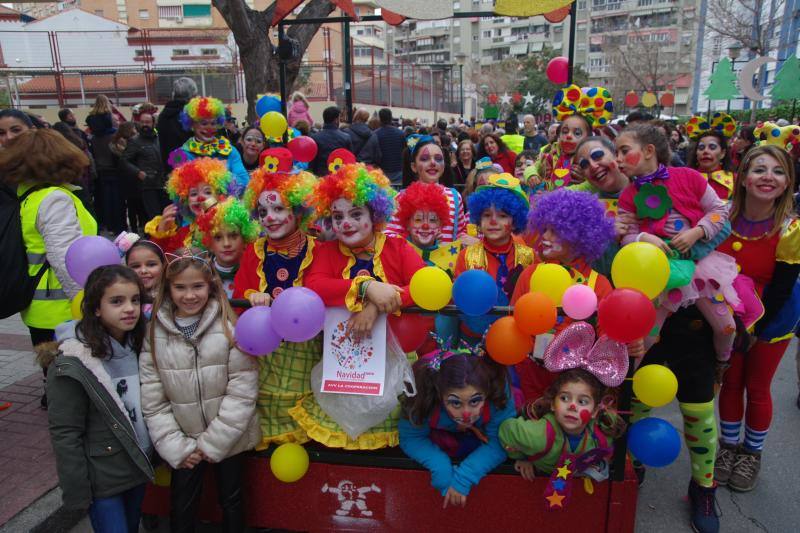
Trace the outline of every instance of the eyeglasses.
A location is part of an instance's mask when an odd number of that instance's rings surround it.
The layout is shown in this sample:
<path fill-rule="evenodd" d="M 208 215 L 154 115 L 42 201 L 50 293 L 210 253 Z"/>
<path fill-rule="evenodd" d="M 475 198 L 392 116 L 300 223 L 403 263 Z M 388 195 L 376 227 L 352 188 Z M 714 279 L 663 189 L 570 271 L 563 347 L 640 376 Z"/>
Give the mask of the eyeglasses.
<path fill-rule="evenodd" d="M 714 151 L 720 148 L 719 144 L 714 143 L 710 143 L 707 145 L 703 143 L 699 143 L 697 146 L 697 151 L 702 151 L 706 149 L 707 146 L 709 150 Z"/>
<path fill-rule="evenodd" d="M 605 152 L 601 149 L 597 148 L 599 149 L 592 150 L 589 155 L 590 159 L 595 162 L 599 162 L 605 156 Z M 581 169 L 585 170 L 590 167 L 590 162 L 587 158 L 582 158 L 578 163 Z"/>

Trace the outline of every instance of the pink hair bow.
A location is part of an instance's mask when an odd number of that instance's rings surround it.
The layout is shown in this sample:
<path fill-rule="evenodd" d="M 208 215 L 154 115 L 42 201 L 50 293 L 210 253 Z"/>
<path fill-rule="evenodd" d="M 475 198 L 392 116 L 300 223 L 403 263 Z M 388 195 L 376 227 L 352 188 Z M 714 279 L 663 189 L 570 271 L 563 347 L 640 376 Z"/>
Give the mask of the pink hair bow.
<path fill-rule="evenodd" d="M 546 349 L 543 357 L 544 365 L 549 371 L 558 372 L 570 369 L 579 368 L 586 370 L 596 377 L 605 385 L 611 387 L 619 386 L 625 378 L 629 365 L 627 349 L 625 344 L 613 340 L 604 335 L 595 342 L 595 332 L 593 327 L 585 322 L 576 322 L 565 329 L 555 337 Z"/>

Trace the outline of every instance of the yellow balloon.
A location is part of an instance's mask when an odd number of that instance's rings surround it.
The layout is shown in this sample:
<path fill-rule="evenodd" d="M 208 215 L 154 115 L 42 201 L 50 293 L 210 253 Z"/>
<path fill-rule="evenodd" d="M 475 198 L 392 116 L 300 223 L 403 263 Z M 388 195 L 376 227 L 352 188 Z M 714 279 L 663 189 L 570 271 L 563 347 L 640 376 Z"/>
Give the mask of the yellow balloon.
<path fill-rule="evenodd" d="M 410 283 L 410 293 L 413 300 L 418 306 L 424 309 L 434 311 L 439 310 L 450 302 L 452 295 L 452 288 L 453 284 L 446 272 L 436 267 L 428 266 L 417 271 L 413 276 Z"/>
<path fill-rule="evenodd" d="M 260 118 L 260 127 L 265 136 L 270 137 L 281 138 L 287 128 L 287 120 L 281 113 L 274 111 L 270 111 Z"/>
<path fill-rule="evenodd" d="M 272 472 L 278 480 L 288 483 L 292 483 L 301 479 L 306 473 L 309 467 L 309 457 L 307 452 L 304 447 L 296 443 L 286 443 L 279 446 L 273 453 L 270 459 L 270 467 Z"/>
<path fill-rule="evenodd" d="M 644 242 L 635 242 L 624 246 L 615 256 L 612 265 L 611 274 L 615 288 L 631 288 L 639 290 L 652 300 L 665 289 L 670 273 L 669 263 L 666 254 L 660 249 L 652 244 Z"/>
<path fill-rule="evenodd" d="M 573 284 L 573 280 L 570 274 L 564 267 L 554 264 L 545 263 L 537 266 L 531 277 L 530 284 L 530 288 L 532 292 L 540 292 L 545 294 L 554 302 L 556 306 L 561 306 L 564 293 Z"/>
<path fill-rule="evenodd" d="M 84 290 L 80 290 L 72 300 L 70 304 L 70 309 L 72 318 L 78 320 L 82 318 L 82 312 L 81 307 L 84 297 Z"/>
<path fill-rule="evenodd" d="M 657 103 L 657 98 L 655 94 L 651 92 L 645 92 L 642 97 L 642 103 L 645 107 L 649 108 L 655 106 Z"/>
<path fill-rule="evenodd" d="M 656 364 L 640 367 L 633 376 L 633 392 L 640 401 L 646 405 L 652 407 L 659 407 L 668 404 L 674 399 L 677 392 L 678 386 L 677 378 L 671 370 L 665 366 Z"/>
<path fill-rule="evenodd" d="M 163 464 L 155 468 L 154 473 L 154 485 L 161 487 L 169 487 L 171 483 L 171 471 L 169 467 Z"/>

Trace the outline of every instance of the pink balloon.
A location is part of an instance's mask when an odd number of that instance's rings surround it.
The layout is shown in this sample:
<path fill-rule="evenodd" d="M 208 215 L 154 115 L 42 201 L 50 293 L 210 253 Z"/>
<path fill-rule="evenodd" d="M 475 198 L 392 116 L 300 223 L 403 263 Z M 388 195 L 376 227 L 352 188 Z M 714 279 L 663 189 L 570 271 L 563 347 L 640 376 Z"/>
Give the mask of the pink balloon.
<path fill-rule="evenodd" d="M 311 162 L 316 156 L 318 149 L 315 141 L 311 137 L 305 136 L 299 136 L 288 142 L 287 147 L 292 154 L 295 161 L 307 163 Z"/>
<path fill-rule="evenodd" d="M 548 79 L 552 82 L 558 85 L 562 85 L 567 83 L 569 70 L 569 62 L 567 58 L 562 56 L 558 56 L 550 60 L 546 68 L 546 74 Z"/>
<path fill-rule="evenodd" d="M 577 284 L 569 287 L 565 292 L 562 299 L 562 307 L 565 313 L 571 318 L 577 320 L 582 320 L 591 316 L 597 310 L 597 297 L 593 289 L 585 285 Z"/>

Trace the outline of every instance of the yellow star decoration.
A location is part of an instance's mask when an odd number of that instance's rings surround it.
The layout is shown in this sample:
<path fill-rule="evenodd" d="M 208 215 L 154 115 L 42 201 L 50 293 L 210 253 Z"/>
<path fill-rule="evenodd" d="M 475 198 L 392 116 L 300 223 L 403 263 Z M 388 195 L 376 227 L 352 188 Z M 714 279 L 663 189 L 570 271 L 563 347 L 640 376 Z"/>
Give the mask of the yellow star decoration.
<path fill-rule="evenodd" d="M 560 467 L 556 470 L 558 471 L 557 478 L 560 478 L 567 479 L 567 477 L 571 472 L 567 465 Z"/>
<path fill-rule="evenodd" d="M 563 508 L 563 501 L 566 496 L 558 493 L 559 492 L 555 492 L 549 496 L 545 498 L 550 503 L 550 507 L 558 507 Z"/>

